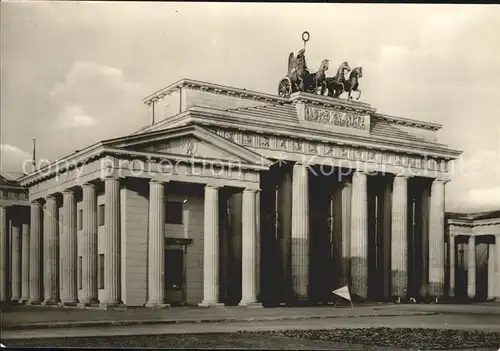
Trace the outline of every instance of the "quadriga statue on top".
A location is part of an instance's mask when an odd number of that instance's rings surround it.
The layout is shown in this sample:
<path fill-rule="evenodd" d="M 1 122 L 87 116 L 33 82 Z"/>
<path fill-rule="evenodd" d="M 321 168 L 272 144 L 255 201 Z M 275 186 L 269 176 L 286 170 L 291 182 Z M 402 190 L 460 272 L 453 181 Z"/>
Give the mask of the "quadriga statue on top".
<path fill-rule="evenodd" d="M 306 43 L 309 39 L 309 34 L 307 31 L 302 34 L 302 38 L 304 42 L 304 48 L 299 51 L 296 56 L 291 52 L 288 61 L 288 73 L 280 82 L 278 88 L 278 95 L 282 97 L 288 97 L 295 92 L 306 92 L 321 95 L 326 95 L 337 98 L 344 92 L 348 94 L 347 98 L 352 99 L 351 93 L 354 91 L 358 93 L 356 100 L 360 99 L 361 93 L 359 86 L 359 80 L 363 75 L 362 67 L 357 67 L 352 70 L 347 62 L 343 62 L 339 67 L 334 77 L 326 77 L 325 73 L 329 68 L 329 60 L 325 58 L 322 62 L 318 71 L 314 73 L 310 73 L 307 66 L 305 55 L 305 49 Z M 345 77 L 349 74 L 348 78 Z"/>

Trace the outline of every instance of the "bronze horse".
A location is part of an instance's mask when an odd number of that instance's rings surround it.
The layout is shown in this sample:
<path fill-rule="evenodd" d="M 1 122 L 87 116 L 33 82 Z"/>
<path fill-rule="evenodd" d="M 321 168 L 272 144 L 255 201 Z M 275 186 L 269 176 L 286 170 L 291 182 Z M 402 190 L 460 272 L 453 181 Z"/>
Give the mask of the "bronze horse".
<path fill-rule="evenodd" d="M 345 81 L 346 83 L 345 74 L 351 70 L 347 62 L 343 62 L 338 68 L 336 76 L 332 77 L 326 78 L 326 83 L 328 91 L 328 96 L 338 98 L 345 90 Z"/>
<path fill-rule="evenodd" d="M 329 61 L 330 60 L 327 59 L 323 60 L 318 71 L 314 74 L 310 74 L 309 79 L 311 83 L 311 90 L 314 89 L 312 92 L 314 93 L 318 93 L 318 89 L 320 89 L 320 93 L 322 96 L 327 88 L 325 71 L 327 71 L 329 67 Z"/>
<path fill-rule="evenodd" d="M 323 60 L 319 69 L 316 73 L 311 73 L 309 72 L 305 58 L 305 50 L 303 49 L 298 52 L 297 57 L 294 57 L 293 53 L 290 53 L 289 58 L 289 77 L 293 86 L 292 91 L 303 91 L 312 93 L 316 93 L 320 87 L 321 91 L 322 95 L 327 88 L 326 83 L 326 76 L 325 72 L 329 67 L 329 60 Z"/>
<path fill-rule="evenodd" d="M 344 83 L 345 91 L 348 92 L 348 99 L 352 99 L 351 94 L 354 91 L 358 92 L 358 95 L 356 99 L 358 101 L 361 95 L 361 91 L 359 88 L 359 78 L 361 78 L 363 74 L 362 69 L 362 67 L 355 67 L 351 72 L 348 80 Z"/>

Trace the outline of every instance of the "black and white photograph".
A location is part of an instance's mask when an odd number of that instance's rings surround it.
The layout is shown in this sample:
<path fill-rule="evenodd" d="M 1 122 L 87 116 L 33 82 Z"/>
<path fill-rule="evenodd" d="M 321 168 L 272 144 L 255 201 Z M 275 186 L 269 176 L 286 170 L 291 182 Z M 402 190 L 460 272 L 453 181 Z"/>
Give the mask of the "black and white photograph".
<path fill-rule="evenodd" d="M 0 347 L 9 348 L 298 349 L 359 350 L 500 350 L 500 5 L 490 4 L 107 1 L 11 1 L 0 1 Z"/>

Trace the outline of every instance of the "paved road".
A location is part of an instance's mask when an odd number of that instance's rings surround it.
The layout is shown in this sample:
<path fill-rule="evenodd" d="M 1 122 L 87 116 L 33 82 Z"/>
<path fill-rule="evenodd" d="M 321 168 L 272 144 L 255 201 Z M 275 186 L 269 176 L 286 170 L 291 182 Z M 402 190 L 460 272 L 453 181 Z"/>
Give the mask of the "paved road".
<path fill-rule="evenodd" d="M 272 321 L 189 324 L 120 326 L 34 330 L 20 330 L 2 331 L 1 340 L 32 338 L 75 337 L 95 336 L 142 335 L 174 334 L 181 333 L 213 333 L 247 331 L 280 330 L 293 329 L 321 329 L 354 328 L 384 327 L 399 328 L 439 328 L 448 329 L 479 330 L 493 332 L 500 332 L 500 323 L 497 315 L 468 315 L 460 314 L 446 315 L 384 317 L 369 317 L 324 319 Z"/>

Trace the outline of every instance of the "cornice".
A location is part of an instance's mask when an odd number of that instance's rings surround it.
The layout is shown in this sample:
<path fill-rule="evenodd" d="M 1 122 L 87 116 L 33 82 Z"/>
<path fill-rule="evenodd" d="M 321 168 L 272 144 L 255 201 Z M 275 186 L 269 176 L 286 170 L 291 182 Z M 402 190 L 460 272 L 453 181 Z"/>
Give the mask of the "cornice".
<path fill-rule="evenodd" d="M 25 187 L 37 182 L 50 178 L 56 173 L 62 173 L 71 170 L 100 157 L 103 152 L 103 147 L 102 142 L 98 142 L 84 149 L 65 157 L 55 161 L 44 167 L 24 176 L 19 179 L 20 184 Z M 48 170 L 52 169 L 52 171 Z"/>
<path fill-rule="evenodd" d="M 143 99 L 143 102 L 148 105 L 160 99 L 178 89 L 184 87 L 188 87 L 192 89 L 198 89 L 204 91 L 233 96 L 238 96 L 244 98 L 264 101 L 268 103 L 287 103 L 291 101 L 289 99 L 269 94 L 243 89 L 225 86 L 212 83 L 184 78 L 164 88 L 159 90 Z"/>
<path fill-rule="evenodd" d="M 500 225 L 500 218 L 493 218 L 491 219 L 485 219 L 475 220 L 474 222 L 474 226 L 485 226 L 496 225 Z"/>
<path fill-rule="evenodd" d="M 382 119 L 394 124 L 403 126 L 412 127 L 434 131 L 436 131 L 442 128 L 442 125 L 440 124 L 429 122 L 425 122 L 408 118 L 398 117 L 380 113 L 374 113 L 372 116 L 376 118 Z"/>
<path fill-rule="evenodd" d="M 471 222 L 473 221 L 466 219 L 448 219 L 447 221 L 448 225 L 452 225 L 464 227 L 470 227 L 470 228 L 474 227 L 474 223 Z"/>
<path fill-rule="evenodd" d="M 151 132 L 151 131 L 155 131 L 162 127 L 163 125 L 167 125 L 171 123 L 172 121 L 181 119 L 189 115 L 189 110 L 191 109 L 188 109 L 188 110 L 172 116 L 168 118 L 160 120 L 154 123 L 147 126 L 145 126 L 138 130 L 126 136 L 126 137 L 130 136 L 131 137 L 133 136 Z"/>
<path fill-rule="evenodd" d="M 0 184 L 0 189 L 5 190 L 16 190 L 20 191 L 25 190 L 21 185 L 8 185 Z"/>
<path fill-rule="evenodd" d="M 490 219 L 475 220 L 471 219 L 448 219 L 447 224 L 452 225 L 463 227 L 468 227 L 472 228 L 485 226 L 496 225 L 500 225 L 500 218 L 494 218 Z"/>
<path fill-rule="evenodd" d="M 163 160 L 167 159 L 199 165 L 205 165 L 207 161 L 213 161 L 218 159 L 205 158 L 179 154 L 169 153 L 148 152 L 136 151 L 118 148 L 106 147 L 103 150 L 108 154 L 115 156 L 124 156 L 147 159 L 150 160 Z M 228 161 L 227 164 L 221 163 L 223 165 L 229 168 L 248 169 L 258 171 L 266 170 L 270 169 L 268 165 L 261 165 L 249 163 L 233 163 Z"/>

